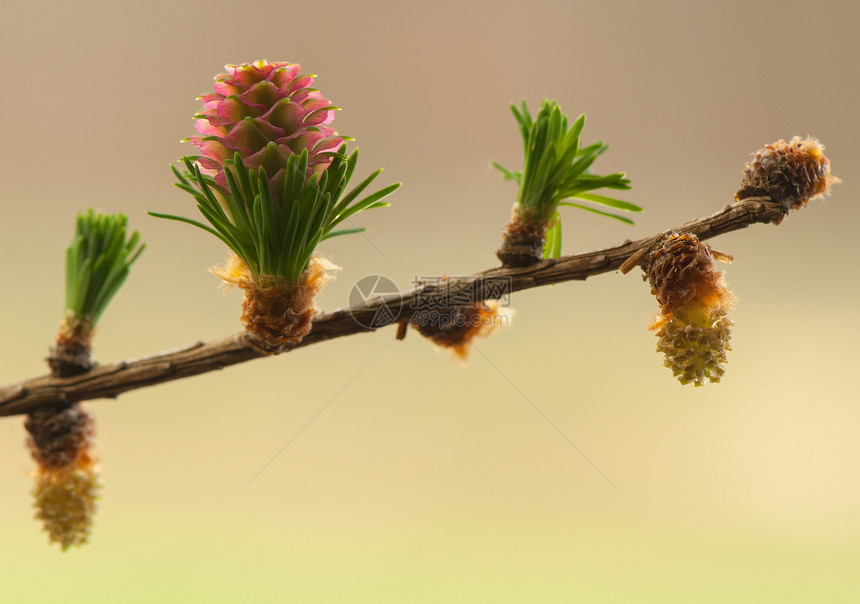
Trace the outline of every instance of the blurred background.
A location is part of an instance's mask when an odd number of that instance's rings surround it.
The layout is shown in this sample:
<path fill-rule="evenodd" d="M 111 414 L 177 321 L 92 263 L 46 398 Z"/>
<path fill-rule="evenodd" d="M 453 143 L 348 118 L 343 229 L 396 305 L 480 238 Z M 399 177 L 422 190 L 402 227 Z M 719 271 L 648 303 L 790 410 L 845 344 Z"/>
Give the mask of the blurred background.
<path fill-rule="evenodd" d="M 858 164 L 857 3 L 844 2 L 433 2 L 272 2 L 24 3 L 4 3 L 1 46 L 7 81 L 0 101 L 3 285 L 0 301 L 0 384 L 40 375 L 63 311 L 63 252 L 71 239 L 75 213 L 90 207 L 127 214 L 149 246 L 99 325 L 93 357 L 104 364 L 238 332 L 241 293 L 222 294 L 207 267 L 223 262 L 227 248 L 201 231 L 145 215 L 150 210 L 197 216 L 191 197 L 172 186 L 171 163 L 194 148 L 178 141 L 194 132 L 191 117 L 224 64 L 264 59 L 298 62 L 340 111 L 334 125 L 361 147 L 360 176 L 384 166 L 381 184 L 403 181 L 389 208 L 360 215 L 367 234 L 330 240 L 321 249 L 343 269 L 317 300 L 324 310 L 346 305 L 352 285 L 365 275 L 384 274 L 405 290 L 416 276 L 468 274 L 491 267 L 517 190 L 489 165 L 521 166 L 521 140 L 508 104 L 554 97 L 571 116 L 587 113 L 584 139 L 611 143 L 595 170 L 628 172 L 635 187 L 623 197 L 646 208 L 634 227 L 566 208 L 564 254 L 586 251 L 649 235 L 718 210 L 732 200 L 750 153 L 780 138 L 819 136 L 842 184 L 827 198 L 789 216 L 781 226 L 758 225 L 709 242 L 736 257 L 726 276 L 736 295 L 734 347 L 723 383 L 683 388 L 663 366 L 647 323 L 658 307 L 638 274 L 612 275 L 514 294 L 513 326 L 480 341 L 465 368 L 415 333 L 397 343 L 392 327 L 88 404 L 97 414 L 104 486 L 91 544 L 64 554 L 46 542 L 30 506 L 31 470 L 22 417 L 0 418 L 0 599 L 4 602 L 280 602 L 641 602 L 847 602 L 860 600 L 860 414 L 855 385 L 860 292 L 857 276 Z"/>

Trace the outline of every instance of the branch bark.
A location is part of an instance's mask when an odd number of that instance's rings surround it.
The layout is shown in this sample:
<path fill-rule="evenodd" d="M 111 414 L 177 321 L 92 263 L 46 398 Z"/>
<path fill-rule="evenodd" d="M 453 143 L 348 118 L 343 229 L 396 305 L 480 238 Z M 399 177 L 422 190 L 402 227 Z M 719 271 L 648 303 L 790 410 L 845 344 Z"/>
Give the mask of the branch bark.
<path fill-rule="evenodd" d="M 649 248 L 663 233 L 673 231 L 692 233 L 704 240 L 757 223 L 779 222 L 786 213 L 785 206 L 767 197 L 751 197 L 733 203 L 715 214 L 692 221 L 654 236 L 595 251 L 543 261 L 523 268 L 492 268 L 468 277 L 427 284 L 408 291 L 373 299 L 362 306 L 322 313 L 315 317 L 312 330 L 295 348 L 343 336 L 372 331 L 392 323 L 407 321 L 422 308 L 442 310 L 451 306 L 451 298 L 467 296 L 472 302 L 500 296 L 500 284 L 506 293 L 573 280 L 584 280 L 591 276 L 619 269 L 625 261 Z M 222 339 L 206 343 L 200 341 L 185 347 L 138 359 L 97 366 L 87 373 L 69 378 L 58 378 L 47 375 L 0 387 L 0 417 L 22 414 L 44 405 L 116 397 L 124 392 L 204 373 L 264 356 L 249 345 L 242 332 Z"/>

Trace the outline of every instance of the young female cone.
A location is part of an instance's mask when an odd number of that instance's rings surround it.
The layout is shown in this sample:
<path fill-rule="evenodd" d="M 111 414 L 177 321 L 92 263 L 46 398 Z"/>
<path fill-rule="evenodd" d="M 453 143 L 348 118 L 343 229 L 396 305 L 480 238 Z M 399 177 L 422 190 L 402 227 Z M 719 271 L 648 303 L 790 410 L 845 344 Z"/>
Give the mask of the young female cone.
<path fill-rule="evenodd" d="M 362 228 L 335 228 L 357 212 L 389 205 L 382 200 L 399 187 L 398 182 L 361 198 L 362 192 L 381 173 L 379 169 L 350 190 L 347 186 L 358 162 L 358 149 L 347 155 L 346 137 L 339 137 L 331 125 L 336 108 L 312 86 L 314 76 L 300 73 L 296 63 L 260 61 L 227 66 L 228 72 L 215 77 L 214 92 L 201 96 L 205 108 L 196 115 L 198 135 L 189 138 L 201 155 L 183 158 L 185 173 L 174 168 L 178 187 L 192 195 L 209 226 L 186 217 L 150 212 L 153 216 L 189 223 L 214 235 L 227 245 L 236 256 L 213 272 L 227 284 L 239 286 L 245 293 L 242 316 L 250 345 L 265 354 L 276 354 L 299 342 L 309 332 L 316 309 L 312 297 L 322 288 L 333 265 L 313 256 L 315 248 L 328 238 L 359 232 Z"/>

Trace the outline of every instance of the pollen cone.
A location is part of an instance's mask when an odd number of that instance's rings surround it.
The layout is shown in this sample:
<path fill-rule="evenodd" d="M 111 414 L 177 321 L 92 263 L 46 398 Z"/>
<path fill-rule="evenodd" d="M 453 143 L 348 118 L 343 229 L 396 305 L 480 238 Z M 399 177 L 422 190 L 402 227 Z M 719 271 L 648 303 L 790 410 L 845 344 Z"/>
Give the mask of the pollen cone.
<path fill-rule="evenodd" d="M 78 405 L 40 409 L 29 413 L 25 426 L 29 433 L 28 444 L 32 456 L 37 463 L 36 482 L 33 493 L 35 501 L 36 517 L 42 521 L 51 542 L 59 543 L 63 550 L 86 543 L 95 513 L 98 488 L 99 468 L 93 453 L 94 419 L 89 413 Z"/>
<path fill-rule="evenodd" d="M 706 381 L 719 382 L 723 374 L 730 341 L 732 323 L 727 316 L 733 297 L 726 287 L 724 275 L 715 268 L 711 249 L 692 234 L 671 233 L 659 238 L 643 261 L 644 279 L 648 280 L 662 311 L 651 326 L 658 337 L 657 351 L 665 354 L 664 365 L 669 368 L 682 384 L 692 383 L 699 387 Z"/>

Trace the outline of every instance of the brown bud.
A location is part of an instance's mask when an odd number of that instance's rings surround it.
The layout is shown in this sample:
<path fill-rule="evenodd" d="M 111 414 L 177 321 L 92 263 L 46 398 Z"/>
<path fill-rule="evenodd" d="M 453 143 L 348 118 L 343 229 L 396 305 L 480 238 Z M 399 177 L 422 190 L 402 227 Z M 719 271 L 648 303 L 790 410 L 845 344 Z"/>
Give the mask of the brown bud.
<path fill-rule="evenodd" d="M 486 337 L 501 326 L 510 323 L 511 309 L 502 309 L 499 300 L 487 300 L 478 303 L 446 309 L 424 311 L 414 314 L 410 322 L 416 330 L 439 346 L 451 350 L 456 357 L 463 361 L 467 359 L 474 337 Z"/>
<path fill-rule="evenodd" d="M 830 160 L 823 154 L 823 147 L 816 138 L 793 137 L 789 143 L 780 140 L 756 152 L 753 161 L 746 164 L 742 185 L 736 195 L 737 200 L 759 196 L 766 196 L 783 205 L 787 214 L 789 209 L 798 209 L 806 204 L 812 198 L 829 193 L 830 186 L 840 181 L 831 175 Z M 773 221 L 778 224 L 783 217 Z"/>

